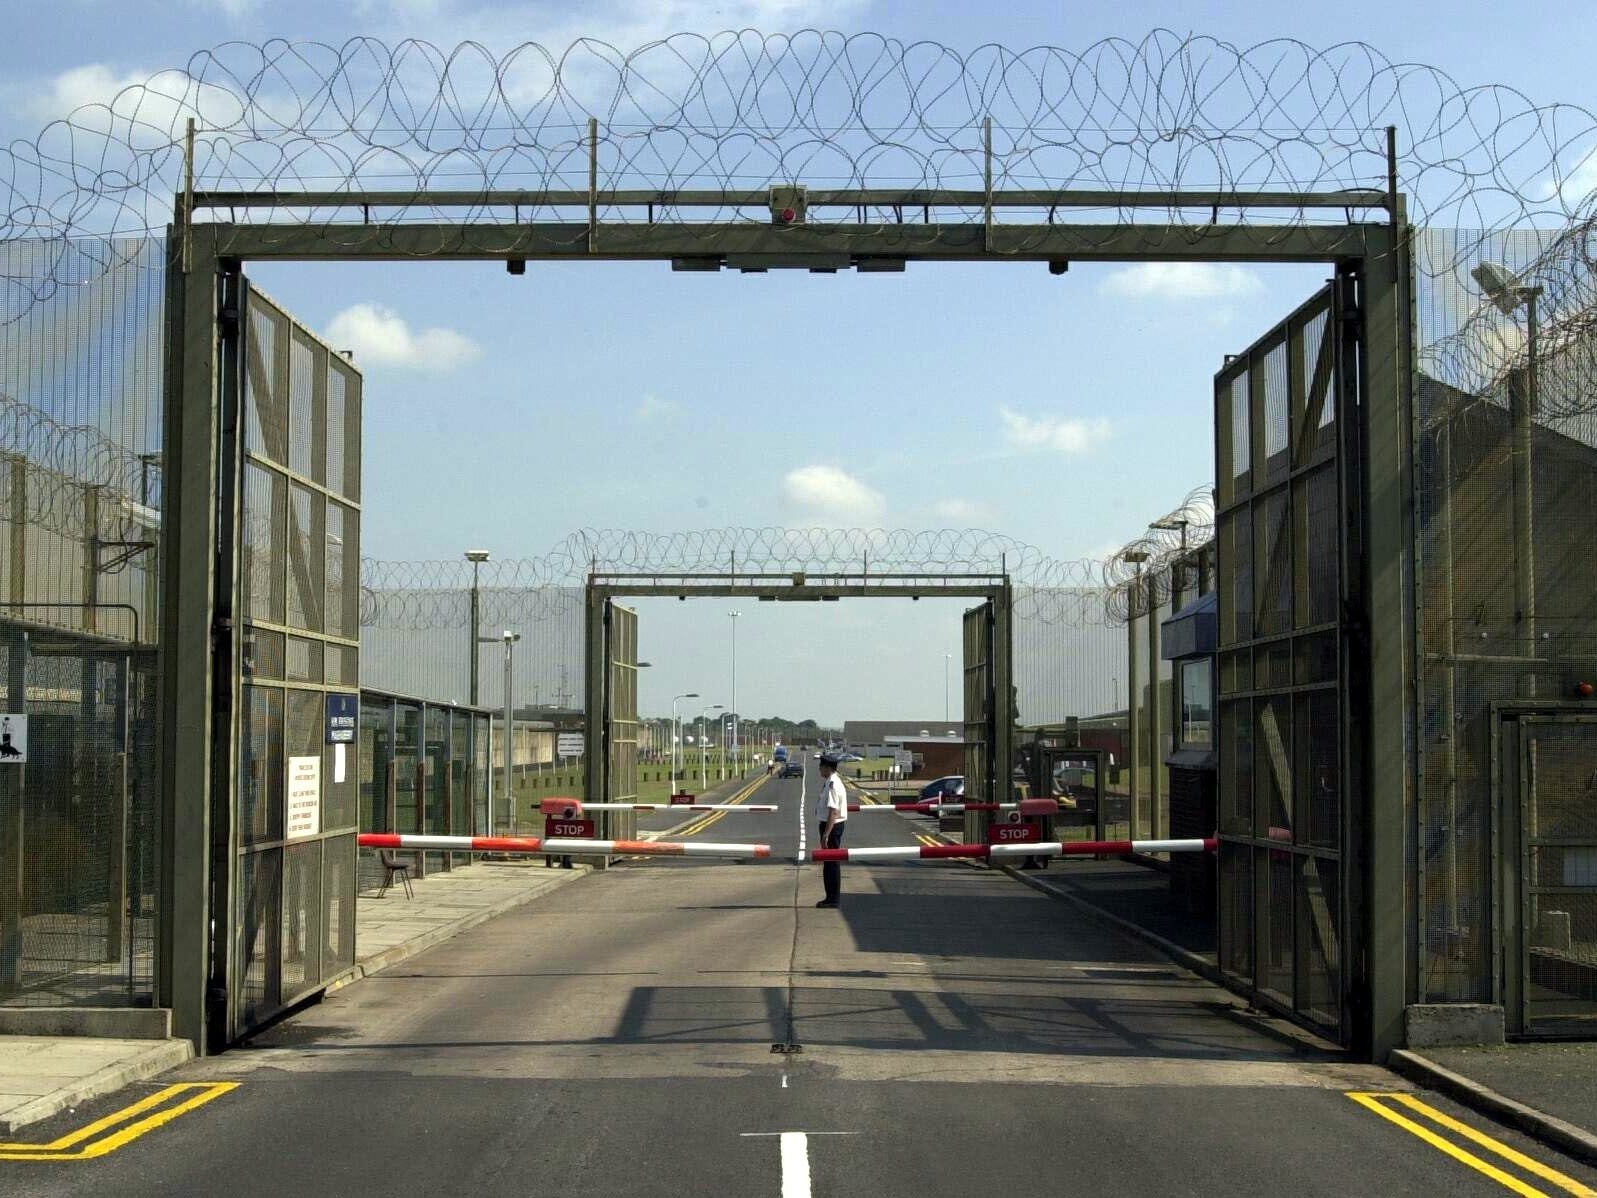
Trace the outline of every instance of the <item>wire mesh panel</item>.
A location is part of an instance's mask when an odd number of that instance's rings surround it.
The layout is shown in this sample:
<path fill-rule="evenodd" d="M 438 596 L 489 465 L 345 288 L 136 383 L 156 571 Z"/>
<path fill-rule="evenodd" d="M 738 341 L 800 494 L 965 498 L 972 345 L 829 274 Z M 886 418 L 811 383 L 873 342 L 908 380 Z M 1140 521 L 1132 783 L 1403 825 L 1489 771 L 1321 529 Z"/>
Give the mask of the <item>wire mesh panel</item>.
<path fill-rule="evenodd" d="M 1278 1005 L 1345 1041 L 1342 865 L 1348 779 L 1340 765 L 1345 739 L 1339 716 L 1340 597 L 1343 593 L 1340 461 L 1334 427 L 1337 389 L 1352 383 L 1339 365 L 1336 284 L 1322 290 L 1218 374 L 1215 385 L 1219 624 L 1219 727 L 1220 923 L 1221 965 Z"/>
<path fill-rule="evenodd" d="M 1563 880 L 1581 878 L 1582 834 L 1566 806 L 1589 802 L 1586 777 L 1561 760 L 1582 737 L 1535 721 L 1583 703 L 1580 687 L 1597 673 L 1597 609 L 1592 602 L 1590 567 L 1597 553 L 1597 349 L 1597 237 L 1589 221 L 1561 229 L 1425 230 L 1418 235 L 1420 345 L 1415 392 L 1420 431 L 1416 510 L 1421 645 L 1418 787 L 1418 976 L 1421 1002 L 1505 1002 L 1511 1032 L 1592 1029 L 1581 936 L 1593 918 L 1589 896 Z M 1542 841 L 1552 824 L 1572 827 L 1568 845 Z"/>
<path fill-rule="evenodd" d="M 607 697 L 609 750 L 608 797 L 611 801 L 635 801 L 638 793 L 638 677 L 637 654 L 638 619 L 636 610 L 612 603 L 608 608 L 609 693 Z"/>
<path fill-rule="evenodd" d="M 1523 896 L 1521 961 L 1524 972 L 1524 1031 L 1535 1034 L 1559 1033 L 1587 1036 L 1597 1034 L 1597 805 L 1593 801 L 1593 761 L 1597 759 L 1597 721 L 1578 719 L 1532 719 L 1522 720 L 1521 804 L 1524 854 L 1521 872 Z"/>
<path fill-rule="evenodd" d="M 238 972 L 228 1032 L 236 1038 L 314 990 L 352 963 L 357 862 L 352 838 L 363 817 L 388 819 L 387 780 L 393 757 L 379 754 L 369 721 L 358 721 L 354 743 L 335 743 L 328 699 L 358 694 L 358 580 L 359 508 L 347 488 L 358 483 L 360 377 L 271 300 L 251 289 L 242 326 L 244 459 L 239 468 L 239 609 L 244 613 L 243 684 L 238 720 L 240 766 L 236 781 L 235 968 Z M 368 767 L 374 776 L 382 764 L 384 794 L 361 786 Z M 428 803 L 412 782 L 417 816 Z"/>
<path fill-rule="evenodd" d="M 159 831 L 155 642 L 158 618 L 162 331 L 164 324 L 164 245 L 156 239 L 0 242 L 0 274 L 27 287 L 64 268 L 86 282 L 46 293 L 0 320 L 0 690 L 0 724 L 20 743 L 26 718 L 26 753 L 0 751 L 0 895 L 0 1003 L 15 1005 L 147 1006 L 154 1003 Z"/>
<path fill-rule="evenodd" d="M 994 634 L 992 604 L 988 603 L 964 612 L 963 620 L 964 780 L 967 800 L 984 802 L 997 801 L 991 795 L 991 777 L 994 734 L 992 719 L 994 672 Z M 966 812 L 965 817 L 967 841 L 977 839 L 982 826 L 981 813 Z"/>

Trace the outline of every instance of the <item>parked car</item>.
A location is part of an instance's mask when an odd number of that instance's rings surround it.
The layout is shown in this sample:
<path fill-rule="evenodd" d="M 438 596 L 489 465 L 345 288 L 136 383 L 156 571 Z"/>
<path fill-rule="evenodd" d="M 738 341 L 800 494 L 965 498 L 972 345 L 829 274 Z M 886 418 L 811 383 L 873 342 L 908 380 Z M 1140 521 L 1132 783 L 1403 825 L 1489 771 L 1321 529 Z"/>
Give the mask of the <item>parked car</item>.
<path fill-rule="evenodd" d="M 789 778 L 802 778 L 804 774 L 804 769 L 802 763 L 794 761 L 790 761 L 783 766 L 779 776 L 784 779 Z"/>
<path fill-rule="evenodd" d="M 919 801 L 952 802 L 964 796 L 964 776 L 944 776 L 924 785 L 919 792 Z"/>
<path fill-rule="evenodd" d="M 860 755 L 852 753 L 844 753 L 839 756 L 838 760 L 845 763 L 850 762 L 858 762 L 865 759 Z"/>

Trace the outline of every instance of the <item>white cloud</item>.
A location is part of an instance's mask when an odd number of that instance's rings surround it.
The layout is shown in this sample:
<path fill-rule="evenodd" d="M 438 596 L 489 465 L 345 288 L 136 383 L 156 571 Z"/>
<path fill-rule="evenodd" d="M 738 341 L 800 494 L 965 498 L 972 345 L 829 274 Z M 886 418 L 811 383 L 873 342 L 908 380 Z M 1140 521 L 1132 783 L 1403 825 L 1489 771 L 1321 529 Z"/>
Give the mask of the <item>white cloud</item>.
<path fill-rule="evenodd" d="M 1255 271 L 1239 265 L 1185 262 L 1145 262 L 1116 270 L 1105 279 L 1101 287 L 1103 293 L 1117 297 L 1137 299 L 1208 300 L 1257 294 L 1265 289 L 1262 280 Z"/>
<path fill-rule="evenodd" d="M 1574 156 L 1568 164 L 1556 167 L 1554 175 L 1541 185 L 1541 198 L 1545 200 L 1557 199 L 1569 211 L 1579 211 L 1597 195 L 1597 142 L 1583 152 Z"/>
<path fill-rule="evenodd" d="M 674 401 L 661 398 L 651 393 L 646 393 L 635 408 L 634 417 L 639 423 L 651 423 L 672 418 L 679 414 L 681 410 L 680 405 Z"/>
<path fill-rule="evenodd" d="M 990 519 L 990 511 L 986 505 L 966 499 L 956 498 L 946 498 L 933 503 L 932 508 L 934 515 L 955 525 L 968 526 Z"/>
<path fill-rule="evenodd" d="M 76 127 L 103 130 L 113 126 L 135 139 L 135 145 L 151 139 L 166 145 L 180 130 L 188 117 L 193 116 L 202 128 L 231 125 L 241 117 L 241 106 L 236 96 L 222 87 L 199 83 L 181 71 L 119 71 L 106 63 L 90 63 L 63 71 L 33 89 L 21 106 L 25 114 L 43 123 L 71 116 Z"/>
<path fill-rule="evenodd" d="M 1068 454 L 1083 454 L 1108 439 L 1111 431 L 1109 420 L 1102 418 L 1088 420 L 1049 416 L 1028 416 L 1001 405 L 998 410 L 1006 438 L 1010 445 L 1022 450 L 1052 450 Z"/>
<path fill-rule="evenodd" d="M 883 495 L 838 467 L 824 464 L 814 464 L 789 471 L 783 481 L 783 493 L 790 502 L 817 515 L 839 520 L 864 522 L 879 519 L 885 510 L 886 501 Z"/>
<path fill-rule="evenodd" d="M 436 373 L 451 370 L 477 357 L 481 351 L 477 344 L 459 332 L 444 328 L 434 328 L 413 332 L 403 318 L 390 309 L 377 304 L 359 303 L 337 314 L 327 325 L 326 340 L 336 348 L 354 350 L 356 365 L 390 366 Z"/>

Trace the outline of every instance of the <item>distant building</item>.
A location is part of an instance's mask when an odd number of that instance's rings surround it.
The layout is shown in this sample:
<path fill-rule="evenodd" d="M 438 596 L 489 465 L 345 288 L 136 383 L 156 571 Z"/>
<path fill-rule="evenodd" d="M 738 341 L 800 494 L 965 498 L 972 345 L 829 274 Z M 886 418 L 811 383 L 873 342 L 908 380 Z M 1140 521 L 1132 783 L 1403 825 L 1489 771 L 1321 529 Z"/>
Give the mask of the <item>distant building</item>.
<path fill-rule="evenodd" d="M 950 720 L 939 718 L 932 720 L 871 720 L 845 721 L 843 729 L 843 742 L 850 747 L 883 745 L 888 743 L 890 737 L 923 739 L 930 738 L 963 737 L 962 717 L 955 716 Z"/>

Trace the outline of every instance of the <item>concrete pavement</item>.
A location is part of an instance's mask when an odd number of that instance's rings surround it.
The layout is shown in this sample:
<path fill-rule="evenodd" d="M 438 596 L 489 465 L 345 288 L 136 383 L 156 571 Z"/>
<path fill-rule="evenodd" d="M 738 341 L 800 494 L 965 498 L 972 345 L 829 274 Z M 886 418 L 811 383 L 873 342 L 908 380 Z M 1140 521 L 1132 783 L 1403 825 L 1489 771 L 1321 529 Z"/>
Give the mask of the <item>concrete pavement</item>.
<path fill-rule="evenodd" d="M 164 1073 L 192 1058 L 189 1042 L 167 1038 L 165 1029 L 137 1038 L 111 1034 L 65 1034 L 66 1026 L 124 1022 L 117 1015 L 156 1015 L 160 1012 L 112 1012 L 110 1018 L 96 1020 L 94 1011 L 4 1009 L 5 1025 L 26 1029 L 31 1023 L 63 1034 L 0 1034 L 0 1131 L 8 1134 Z M 552 891 L 587 872 L 585 865 L 571 871 L 546 869 L 530 863 L 480 863 L 414 881 L 414 899 L 407 899 L 401 886 L 392 887 L 382 899 L 363 894 L 357 901 L 356 968 L 330 990 L 402 961 L 474 926 Z"/>
<path fill-rule="evenodd" d="M 1436 1121 L 1469 1119 L 1461 1110 L 1272 1020 L 1249 1015 L 1236 1000 L 1143 945 L 997 873 L 943 862 L 845 868 L 843 908 L 817 911 L 818 868 L 641 860 L 577 879 L 554 900 L 524 905 L 330 997 L 226 1056 L 190 1063 L 162 1081 L 239 1083 L 237 1088 L 92 1163 L 0 1162 L 0 1189 L 24 1194 L 339 1193 L 845 1195 L 899 1198 L 987 1193 L 1354 1194 L 1503 1194 L 1500 1181 L 1402 1126 L 1424 1121 L 1466 1150 L 1538 1183 L 1524 1192 L 1568 1192 Z M 778 814 L 727 817 L 701 834 L 769 841 L 780 855 L 797 848 L 805 786 L 773 780 L 750 801 L 781 803 Z M 1597 1185 L 1597 1174 L 1494 1127 L 1491 1142 L 1581 1186 Z M 914 843 L 914 825 L 894 814 L 853 817 L 847 844 Z M 1379 1111 L 1347 1092 L 1388 1095 Z"/>

